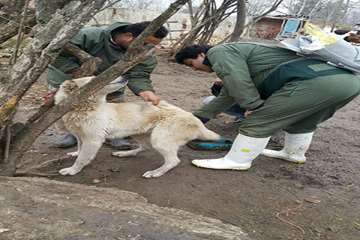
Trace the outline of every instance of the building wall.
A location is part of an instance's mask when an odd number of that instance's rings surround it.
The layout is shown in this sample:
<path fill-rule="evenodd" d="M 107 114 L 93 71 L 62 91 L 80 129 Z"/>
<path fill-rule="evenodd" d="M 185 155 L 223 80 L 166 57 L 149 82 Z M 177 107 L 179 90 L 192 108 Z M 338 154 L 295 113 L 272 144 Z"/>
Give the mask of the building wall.
<path fill-rule="evenodd" d="M 94 25 L 98 24 L 103 25 L 108 25 L 115 22 L 119 21 L 130 22 L 151 21 L 152 20 L 161 14 L 161 12 L 146 10 L 129 9 L 121 8 L 108 8 L 101 12 L 95 16 L 96 21 L 94 20 L 90 21 L 88 25 Z M 189 14 L 181 13 L 178 12 L 169 19 L 165 25 L 171 31 L 167 38 L 169 40 L 177 38 L 183 33 L 189 31 L 191 26 Z M 224 37 L 231 33 L 235 24 L 229 19 L 223 22 L 218 29 L 214 34 L 215 38 L 219 38 Z"/>
<path fill-rule="evenodd" d="M 250 37 L 255 38 L 269 39 L 273 39 L 277 36 L 281 29 L 282 24 L 284 20 L 279 18 L 280 19 L 270 18 L 264 18 L 260 20 L 251 28 L 250 33 Z"/>

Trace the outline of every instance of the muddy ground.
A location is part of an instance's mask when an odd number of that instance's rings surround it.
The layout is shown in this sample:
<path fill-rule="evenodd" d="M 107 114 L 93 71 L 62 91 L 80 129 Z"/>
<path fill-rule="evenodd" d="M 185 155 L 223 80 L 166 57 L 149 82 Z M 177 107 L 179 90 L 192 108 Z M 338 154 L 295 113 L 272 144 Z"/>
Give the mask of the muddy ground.
<path fill-rule="evenodd" d="M 360 234 L 360 158 L 360 131 L 359 127 L 360 115 L 360 98 L 357 98 L 340 111 L 330 120 L 322 125 L 317 131 L 308 154 L 308 161 L 302 166 L 260 156 L 250 170 L 245 172 L 231 171 L 220 171 L 200 169 L 191 165 L 191 159 L 223 156 L 225 152 L 217 152 L 195 151 L 185 146 L 179 153 L 181 164 L 170 172 L 157 179 L 145 179 L 140 176 L 146 171 L 157 168 L 162 162 L 160 155 L 152 150 L 147 150 L 136 157 L 118 158 L 110 155 L 111 149 L 104 146 L 92 163 L 76 176 L 50 176 L 56 180 L 105 187 L 113 187 L 138 193 L 156 205 L 181 209 L 206 216 L 219 219 L 224 222 L 239 226 L 254 239 L 263 240 L 289 239 L 294 240 L 302 239 L 343 240 L 360 240 Z M 152 77 L 157 92 L 161 97 L 178 106 L 190 111 L 200 106 L 202 97 L 209 95 L 209 87 L 215 76 L 193 71 L 186 67 L 167 61 L 165 57 L 160 57 L 160 62 Z M 60 150 L 52 147 L 52 143 L 61 137 L 52 127 L 39 138 L 30 152 L 19 165 L 19 170 L 24 170 L 30 166 L 50 160 L 62 159 L 40 170 L 44 173 L 53 173 L 64 167 L 68 167 L 73 163 L 73 159 L 63 158 L 67 152 L 76 150 Z M 209 123 L 208 127 L 230 138 L 236 137 L 237 127 L 228 116 L 221 116 Z M 35 89 L 27 98 L 24 107 L 25 113 L 40 102 L 46 88 L 38 84 Z M 128 94 L 128 100 L 141 100 Z"/>

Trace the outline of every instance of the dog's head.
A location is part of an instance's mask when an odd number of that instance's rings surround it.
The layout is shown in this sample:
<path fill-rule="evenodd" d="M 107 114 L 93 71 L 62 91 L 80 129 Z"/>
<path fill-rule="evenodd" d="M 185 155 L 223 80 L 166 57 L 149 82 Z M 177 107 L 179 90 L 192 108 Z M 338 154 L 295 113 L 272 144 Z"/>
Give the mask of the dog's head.
<path fill-rule="evenodd" d="M 69 80 L 64 81 L 60 86 L 59 90 L 57 92 L 54 97 L 55 102 L 56 106 L 58 104 L 65 99 L 74 91 L 81 88 L 82 87 L 92 80 L 94 78 L 92 75 L 91 77 L 87 77 Z"/>

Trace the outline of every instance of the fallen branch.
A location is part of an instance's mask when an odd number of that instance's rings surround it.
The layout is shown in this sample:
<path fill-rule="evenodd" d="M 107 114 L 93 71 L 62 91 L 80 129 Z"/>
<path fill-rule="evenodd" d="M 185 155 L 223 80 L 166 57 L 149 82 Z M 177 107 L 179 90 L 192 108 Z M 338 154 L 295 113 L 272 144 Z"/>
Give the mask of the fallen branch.
<path fill-rule="evenodd" d="M 301 226 L 297 225 L 294 223 L 281 217 L 280 215 L 285 213 L 288 217 L 290 212 L 294 212 L 299 209 L 303 206 L 303 202 L 301 202 L 298 206 L 292 209 L 289 209 L 289 208 L 284 211 L 278 212 L 276 215 L 277 218 L 281 221 L 285 223 L 294 227 L 299 230 L 302 234 L 303 235 L 302 238 L 303 239 L 304 234 L 305 236 L 305 231 Z"/>
<path fill-rule="evenodd" d="M 37 165 L 33 166 L 31 166 L 31 167 L 21 171 L 20 172 L 24 172 L 24 173 L 28 172 L 32 172 L 33 170 L 37 170 L 48 166 L 53 163 L 61 161 L 68 160 L 74 158 L 71 156 L 67 155 L 62 157 L 49 160 L 46 161 Z M 17 171 L 18 174 L 19 171 Z"/>
<path fill-rule="evenodd" d="M 33 172 L 29 172 L 17 171 L 19 172 L 15 172 L 13 176 L 16 177 L 46 177 L 59 176 L 60 174 L 58 172 L 54 173 L 47 173 Z"/>

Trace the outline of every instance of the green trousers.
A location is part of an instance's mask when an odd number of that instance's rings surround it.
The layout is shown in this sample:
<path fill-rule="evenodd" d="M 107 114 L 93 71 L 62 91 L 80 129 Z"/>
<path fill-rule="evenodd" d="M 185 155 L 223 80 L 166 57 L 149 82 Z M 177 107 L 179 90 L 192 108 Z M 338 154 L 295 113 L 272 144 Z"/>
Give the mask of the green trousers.
<path fill-rule="evenodd" d="M 279 130 L 283 130 L 289 133 L 306 133 L 313 132 L 316 128 L 318 124 L 332 117 L 335 112 L 356 97 L 360 92 L 360 77 L 353 74 L 344 72 L 343 74 L 339 74 L 317 77 L 300 81 L 294 81 L 288 82 L 278 90 L 271 94 L 266 100 L 263 106 L 256 110 L 244 120 L 240 123 L 239 132 L 247 136 L 260 138 L 265 137 L 269 137 Z"/>

